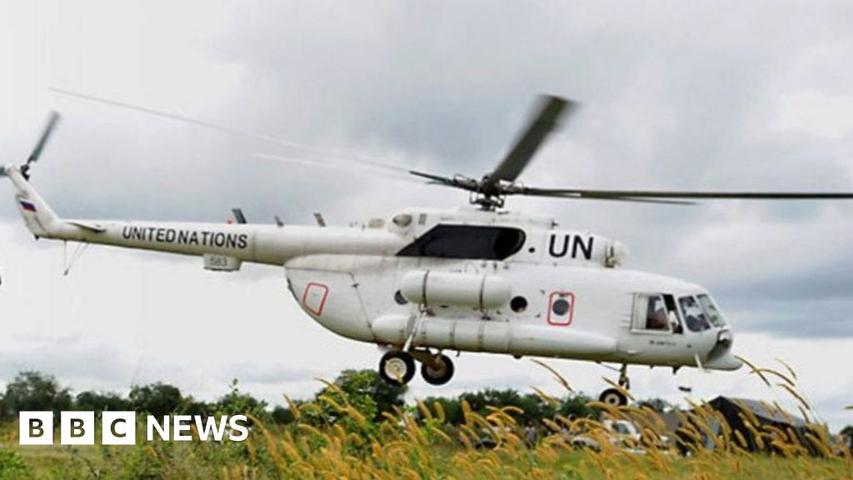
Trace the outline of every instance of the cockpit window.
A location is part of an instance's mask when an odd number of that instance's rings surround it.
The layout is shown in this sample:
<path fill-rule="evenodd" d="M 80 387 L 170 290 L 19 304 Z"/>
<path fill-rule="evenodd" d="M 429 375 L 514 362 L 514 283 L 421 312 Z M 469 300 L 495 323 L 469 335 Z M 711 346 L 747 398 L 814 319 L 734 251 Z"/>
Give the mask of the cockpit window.
<path fill-rule="evenodd" d="M 687 328 L 691 331 L 696 332 L 703 331 L 711 328 L 711 327 L 701 305 L 699 303 L 694 296 L 679 297 L 679 302 L 682 310 Z"/>
<path fill-rule="evenodd" d="M 726 325 L 721 313 L 719 311 L 716 306 L 708 295 L 704 294 L 698 296 L 698 299 L 711 323 L 716 327 L 722 327 Z"/>
<path fill-rule="evenodd" d="M 677 334 L 683 334 L 683 330 L 674 295 L 669 294 L 664 294 L 664 299 L 667 311 L 667 317 L 673 332 Z"/>
<path fill-rule="evenodd" d="M 520 229 L 508 227 L 465 225 L 437 225 L 398 252 L 397 256 L 416 256 L 467 259 L 503 260 L 520 250 L 525 240 L 525 233 Z"/>
<path fill-rule="evenodd" d="M 662 333 L 681 333 L 679 320 L 675 311 L 677 309 L 675 301 L 672 295 L 656 293 L 639 293 L 635 295 L 634 305 L 633 324 L 632 328 L 636 331 Z"/>

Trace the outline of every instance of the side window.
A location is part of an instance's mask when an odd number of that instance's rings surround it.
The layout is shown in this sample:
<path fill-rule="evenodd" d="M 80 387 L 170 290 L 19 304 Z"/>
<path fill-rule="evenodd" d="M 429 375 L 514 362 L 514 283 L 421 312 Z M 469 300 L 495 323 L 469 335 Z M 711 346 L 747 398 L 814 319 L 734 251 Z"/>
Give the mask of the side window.
<path fill-rule="evenodd" d="M 549 294 L 549 308 L 547 316 L 547 320 L 548 324 L 558 326 L 569 326 L 572 322 L 575 303 L 575 297 L 574 293 L 565 291 L 556 291 Z"/>
<path fill-rule="evenodd" d="M 679 297 L 679 302 L 682 310 L 687 328 L 691 331 L 696 332 L 707 330 L 711 328 L 707 318 L 701 306 L 695 297 L 691 296 Z"/>
<path fill-rule="evenodd" d="M 664 295 L 658 294 L 638 294 L 635 298 L 635 309 L 634 330 L 666 332 L 669 331 L 670 325 Z"/>
<path fill-rule="evenodd" d="M 396 256 L 411 257 L 426 257 L 472 259 L 503 260 L 519 251 L 525 243 L 526 236 L 523 230 L 517 228 L 493 226 L 441 224 L 437 225 L 409 244 L 404 247 L 398 252 Z"/>

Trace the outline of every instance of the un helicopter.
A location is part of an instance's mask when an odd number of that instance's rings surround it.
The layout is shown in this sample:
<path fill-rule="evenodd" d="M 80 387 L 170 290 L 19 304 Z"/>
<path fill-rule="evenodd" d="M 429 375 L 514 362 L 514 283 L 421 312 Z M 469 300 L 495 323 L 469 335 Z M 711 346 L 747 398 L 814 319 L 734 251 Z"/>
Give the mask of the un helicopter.
<path fill-rule="evenodd" d="M 289 291 L 304 312 L 328 330 L 347 338 L 379 345 L 385 352 L 379 360 L 378 373 L 389 383 L 406 384 L 414 378 L 418 362 L 423 380 L 432 385 L 445 385 L 454 375 L 454 364 L 445 351 L 476 352 L 582 360 L 620 365 L 618 381 L 598 398 L 611 405 L 626 405 L 629 394 L 628 365 L 694 367 L 709 370 L 736 370 L 742 365 L 732 352 L 734 336 L 731 327 L 707 289 L 685 280 L 624 268 L 629 251 L 621 242 L 588 232 L 560 228 L 554 218 L 504 209 L 508 197 L 517 196 L 683 204 L 706 199 L 818 200 L 853 198 L 853 192 L 727 192 L 608 190 L 530 187 L 517 181 L 537 151 L 577 103 L 557 97 L 542 97 L 526 127 L 494 170 L 481 177 L 447 176 L 412 170 L 407 172 L 428 182 L 469 192 L 470 205 L 456 209 L 407 208 L 386 219 L 374 219 L 361 226 L 326 226 L 320 217 L 315 225 L 247 224 L 238 209 L 236 224 L 60 219 L 31 184 L 32 165 L 38 160 L 59 117 L 54 112 L 29 158 L 21 165 L 5 165 L 0 172 L 11 180 L 18 209 L 34 237 L 198 256 L 209 271 L 238 271 L 243 261 L 284 267 Z M 115 102 L 106 102 L 183 120 L 188 119 Z"/>

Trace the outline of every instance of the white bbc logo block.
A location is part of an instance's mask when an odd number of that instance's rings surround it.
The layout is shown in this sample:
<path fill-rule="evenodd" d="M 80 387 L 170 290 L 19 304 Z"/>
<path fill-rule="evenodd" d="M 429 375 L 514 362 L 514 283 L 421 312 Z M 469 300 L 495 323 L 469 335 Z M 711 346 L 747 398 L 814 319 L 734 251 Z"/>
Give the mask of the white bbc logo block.
<path fill-rule="evenodd" d="M 94 441 L 95 419 L 93 411 L 61 411 L 60 428 L 60 443 L 66 445 L 94 445 Z"/>
<path fill-rule="evenodd" d="M 134 445 L 136 442 L 136 425 L 135 412 L 131 411 L 104 411 L 102 414 L 102 445 Z"/>
<path fill-rule="evenodd" d="M 49 411 L 21 411 L 19 414 L 19 444 L 24 445 L 53 445 L 53 412 Z"/>

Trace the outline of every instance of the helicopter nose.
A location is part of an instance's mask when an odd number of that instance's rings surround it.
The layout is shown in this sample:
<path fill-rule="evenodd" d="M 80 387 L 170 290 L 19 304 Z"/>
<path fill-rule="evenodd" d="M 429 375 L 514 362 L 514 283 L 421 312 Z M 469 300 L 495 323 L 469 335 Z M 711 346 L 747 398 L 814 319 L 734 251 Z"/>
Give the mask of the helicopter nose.
<path fill-rule="evenodd" d="M 735 357 L 731 350 L 734 338 L 732 332 L 728 329 L 724 329 L 718 332 L 717 341 L 709 353 L 705 366 L 708 368 L 722 370 L 737 370 L 742 366 L 743 362 Z"/>
<path fill-rule="evenodd" d="M 739 369 L 743 364 L 743 362 L 734 356 L 730 351 L 713 359 L 709 359 L 704 365 L 705 368 L 716 370 L 726 370 L 730 371 Z"/>

